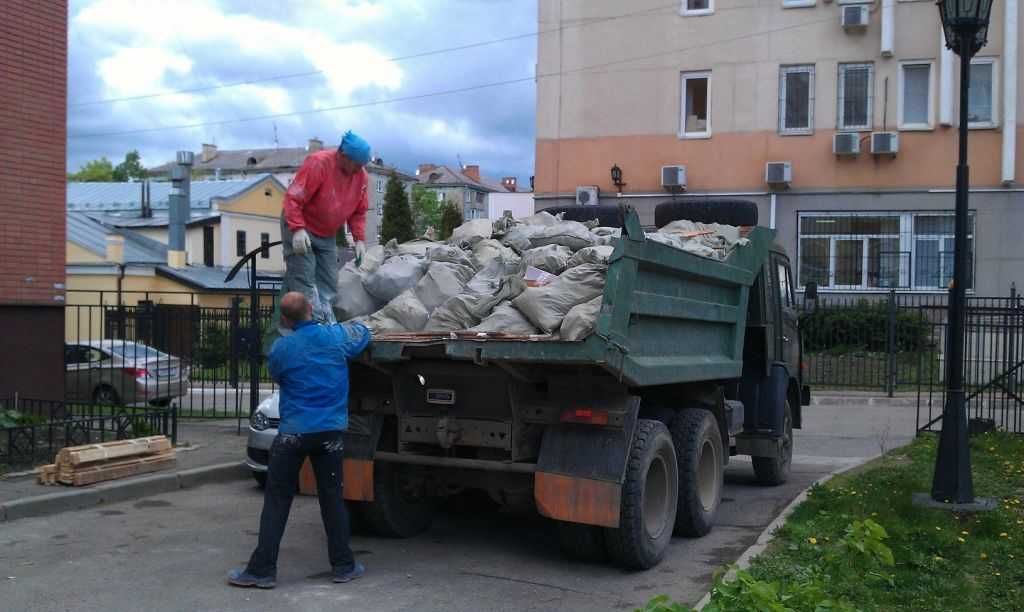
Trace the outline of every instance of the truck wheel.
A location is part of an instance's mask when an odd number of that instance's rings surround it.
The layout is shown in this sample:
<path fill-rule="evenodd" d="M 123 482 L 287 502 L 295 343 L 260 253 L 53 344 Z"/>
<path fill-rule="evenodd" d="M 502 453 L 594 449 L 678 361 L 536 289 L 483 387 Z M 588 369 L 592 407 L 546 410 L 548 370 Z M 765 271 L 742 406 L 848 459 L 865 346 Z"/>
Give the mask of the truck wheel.
<path fill-rule="evenodd" d="M 665 425 L 657 421 L 640 419 L 630 449 L 620 501 L 620 525 L 618 529 L 605 529 L 605 535 L 609 556 L 614 563 L 629 569 L 647 569 L 656 565 L 663 559 L 671 539 L 676 513 L 679 480 L 676 454 L 671 435 Z"/>
<path fill-rule="evenodd" d="M 563 214 L 563 220 L 570 221 L 584 222 L 596 220 L 604 227 L 622 227 L 623 225 L 620 209 L 617 205 L 571 205 L 567 206 L 556 206 L 547 208 L 542 212 L 547 212 L 553 215 Z"/>
<path fill-rule="evenodd" d="M 415 494 L 403 485 L 402 466 L 377 461 L 374 466 L 374 501 L 361 504 L 360 513 L 370 529 L 378 535 L 391 538 L 408 538 L 427 530 L 433 521 L 436 508 L 436 500 Z"/>
<path fill-rule="evenodd" d="M 742 200 L 680 200 L 660 204 L 655 207 L 655 224 L 659 229 L 676 220 L 686 220 L 704 223 L 718 223 L 739 226 L 753 226 L 758 224 L 758 213 L 756 204 L 750 201 Z"/>
<path fill-rule="evenodd" d="M 752 457 L 753 468 L 757 481 L 761 484 L 773 486 L 780 485 L 786 482 L 789 474 L 792 460 L 793 442 L 792 417 L 790 405 L 787 400 L 784 409 L 784 415 L 782 449 L 781 455 L 776 457 Z"/>
<path fill-rule="evenodd" d="M 575 560 L 593 562 L 605 562 L 608 556 L 603 528 L 591 525 L 558 521 L 557 526 L 561 550 L 566 557 Z"/>
<path fill-rule="evenodd" d="M 720 503 L 724 477 L 723 446 L 717 421 L 711 412 L 701 409 L 687 409 L 682 411 L 672 423 L 671 433 L 679 458 L 679 500 L 675 523 L 675 534 L 688 537 L 699 537 L 708 533 L 712 528 Z"/>

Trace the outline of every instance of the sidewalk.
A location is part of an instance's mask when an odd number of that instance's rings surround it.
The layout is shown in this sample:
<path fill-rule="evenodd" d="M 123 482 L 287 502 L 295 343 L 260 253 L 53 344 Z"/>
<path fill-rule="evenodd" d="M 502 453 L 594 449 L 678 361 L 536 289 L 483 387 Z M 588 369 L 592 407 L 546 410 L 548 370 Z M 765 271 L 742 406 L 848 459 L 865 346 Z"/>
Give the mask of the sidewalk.
<path fill-rule="evenodd" d="M 246 470 L 240 466 L 245 456 L 247 426 L 243 419 L 240 435 L 236 419 L 178 421 L 177 465 L 174 469 L 116 480 L 85 487 L 47 486 L 38 484 L 34 473 L 0 478 L 0 521 L 84 507 L 173 490 L 210 482 L 218 482 L 246 477 Z M 13 507 L 19 509 L 12 514 L 9 509 Z"/>

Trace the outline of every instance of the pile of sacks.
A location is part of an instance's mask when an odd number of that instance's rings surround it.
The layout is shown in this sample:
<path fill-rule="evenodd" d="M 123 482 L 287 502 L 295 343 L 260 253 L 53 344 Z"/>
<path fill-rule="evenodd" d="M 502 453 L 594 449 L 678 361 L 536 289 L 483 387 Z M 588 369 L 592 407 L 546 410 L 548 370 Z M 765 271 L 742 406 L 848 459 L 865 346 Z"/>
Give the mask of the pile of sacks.
<path fill-rule="evenodd" d="M 377 335 L 393 333 L 470 331 L 516 335 L 543 335 L 567 341 L 581 340 L 592 333 L 601 304 L 609 258 L 622 230 L 567 220 L 542 212 L 520 220 L 505 217 L 493 223 L 485 219 L 470 221 L 455 229 L 447 244 L 423 239 L 400 244 L 394 241 L 368 249 L 360 265 L 350 262 L 340 271 L 334 310 L 338 321 L 360 320 Z M 728 226 L 669 225 L 651 239 L 712 258 L 723 259 L 742 241 L 736 228 Z"/>

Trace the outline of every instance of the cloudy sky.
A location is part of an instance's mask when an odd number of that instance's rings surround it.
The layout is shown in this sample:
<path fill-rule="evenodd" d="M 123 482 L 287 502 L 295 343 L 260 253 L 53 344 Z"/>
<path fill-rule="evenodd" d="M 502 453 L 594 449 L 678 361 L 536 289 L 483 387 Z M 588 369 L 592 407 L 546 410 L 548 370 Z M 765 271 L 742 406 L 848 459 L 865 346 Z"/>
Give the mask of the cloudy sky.
<path fill-rule="evenodd" d="M 147 167 L 169 161 L 177 149 L 198 150 L 201 143 L 214 143 L 222 149 L 273 147 L 275 123 L 280 146 L 301 146 L 312 136 L 334 143 L 347 128 L 365 135 L 385 162 L 413 171 L 419 162 L 480 164 L 483 173 L 493 177 L 515 175 L 524 180 L 533 173 L 534 133 L 536 38 L 530 36 L 495 44 L 410 58 L 406 57 L 537 31 L 535 0 L 71 0 L 69 48 L 68 169 L 73 172 L 86 161 L 103 155 L 117 163 L 129 149 L 138 149 Z M 469 91 L 381 104 L 373 103 L 520 79 L 524 81 Z M 308 73 L 269 81 L 267 77 Z M 234 120 L 270 116 L 282 116 L 239 122 Z M 363 107 L 337 110 L 321 110 L 354 105 Z M 173 129 L 156 128 L 213 124 Z"/>

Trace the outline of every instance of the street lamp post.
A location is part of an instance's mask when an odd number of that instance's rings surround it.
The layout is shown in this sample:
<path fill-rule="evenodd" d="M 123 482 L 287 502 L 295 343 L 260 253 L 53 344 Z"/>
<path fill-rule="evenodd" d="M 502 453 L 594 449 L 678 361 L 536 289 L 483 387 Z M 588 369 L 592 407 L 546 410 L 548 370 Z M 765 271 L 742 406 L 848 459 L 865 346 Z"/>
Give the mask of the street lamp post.
<path fill-rule="evenodd" d="M 986 44 L 992 0 L 940 0 L 938 4 L 947 46 L 960 56 L 961 72 L 959 122 L 959 159 L 956 178 L 954 269 L 953 284 L 949 299 L 949 319 L 947 343 L 947 391 L 931 495 L 934 501 L 969 505 L 975 501 L 974 497 L 968 441 L 968 424 L 965 399 L 963 362 L 966 310 L 966 289 L 968 269 L 967 247 L 969 170 L 968 163 L 968 114 L 970 67 L 971 58 Z"/>

